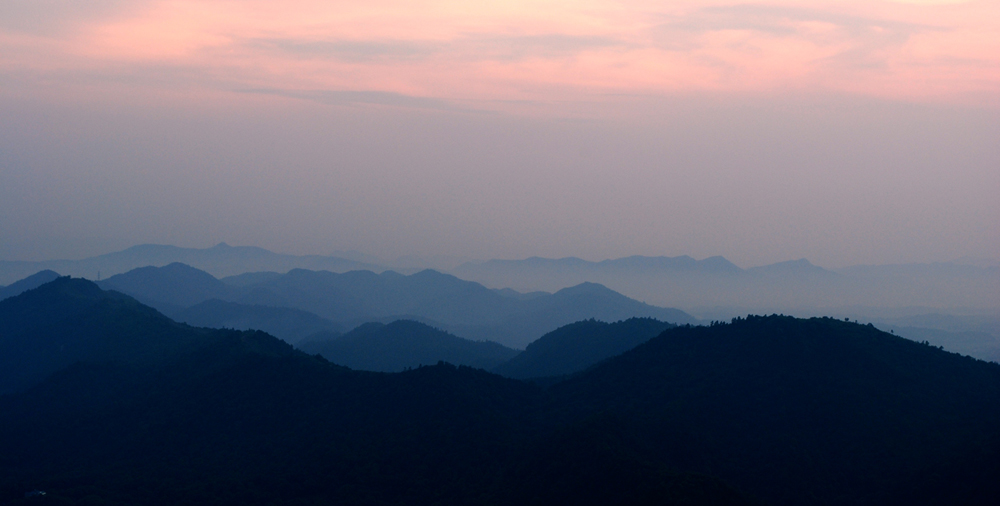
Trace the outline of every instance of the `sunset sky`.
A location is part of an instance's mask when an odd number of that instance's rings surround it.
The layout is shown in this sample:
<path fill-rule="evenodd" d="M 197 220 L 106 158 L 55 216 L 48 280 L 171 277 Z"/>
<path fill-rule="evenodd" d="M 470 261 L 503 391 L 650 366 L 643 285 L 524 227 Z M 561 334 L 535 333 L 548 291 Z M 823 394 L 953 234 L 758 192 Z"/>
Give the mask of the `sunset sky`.
<path fill-rule="evenodd" d="M 822 265 L 943 261 L 965 256 L 1000 257 L 1000 2 L 948 0 L 848 1 L 506 1 L 500 2 L 284 1 L 5 0 L 0 12 L 0 260 L 82 257 L 148 242 L 204 247 L 223 241 L 297 253 L 357 250 L 383 256 L 445 254 L 478 258 L 577 256 L 595 260 L 626 255 L 723 255 L 744 267 L 803 257 Z"/>

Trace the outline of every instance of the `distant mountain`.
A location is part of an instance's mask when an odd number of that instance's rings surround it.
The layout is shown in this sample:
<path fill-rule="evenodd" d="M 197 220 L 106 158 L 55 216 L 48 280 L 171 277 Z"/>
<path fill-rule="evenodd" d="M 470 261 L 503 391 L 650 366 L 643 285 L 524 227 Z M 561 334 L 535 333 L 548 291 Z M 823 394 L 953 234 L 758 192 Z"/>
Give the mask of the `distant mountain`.
<path fill-rule="evenodd" d="M 627 296 L 659 306 L 677 307 L 696 312 L 722 307 L 737 307 L 760 311 L 780 307 L 784 311 L 851 306 L 868 306 L 872 308 L 895 308 L 917 306 L 946 309 L 968 308 L 984 314 L 1000 309 L 996 294 L 1000 292 L 1000 269 L 995 262 L 980 260 L 961 260 L 951 263 L 941 263 L 847 267 L 839 269 L 825 269 L 802 259 L 743 269 L 718 256 L 699 260 L 688 257 L 633 257 L 592 262 L 575 258 L 549 259 L 534 257 L 522 260 L 492 260 L 478 263 L 468 262 L 450 271 L 457 276 L 493 288 L 510 288 L 519 292 L 545 291 L 550 292 L 585 282 L 599 283 Z"/>
<path fill-rule="evenodd" d="M 529 344 L 523 352 L 495 368 L 494 372 L 512 378 L 531 378 L 559 376 L 581 371 L 605 359 L 622 353 L 649 340 L 675 325 L 650 318 L 631 318 L 627 320 L 610 323 L 593 320 L 581 321 L 558 328 Z"/>
<path fill-rule="evenodd" d="M 232 246 L 221 243 L 213 247 L 203 249 L 151 244 L 135 246 L 122 251 L 78 260 L 58 260 L 34 262 L 24 261 L 0 261 L 0 283 L 11 282 L 43 269 L 50 269 L 68 275 L 96 279 L 100 276 L 107 277 L 145 266 L 163 266 L 178 262 L 206 271 L 217 277 L 231 276 L 248 272 L 271 271 L 285 272 L 295 268 L 303 268 L 341 272 L 360 269 L 382 270 L 379 266 L 332 256 L 309 255 L 301 256 L 275 253 L 258 247 Z"/>
<path fill-rule="evenodd" d="M 339 322 L 394 317 L 417 317 L 437 322 L 445 330 L 467 339 L 499 342 L 506 346 L 520 348 L 548 332 L 566 324 L 590 318 L 613 321 L 636 317 L 650 317 L 681 324 L 700 322 L 680 310 L 650 306 L 628 298 L 597 284 L 590 283 L 528 298 L 514 298 L 486 288 L 479 284 L 461 280 L 453 276 L 428 270 L 405 276 L 389 271 L 379 274 L 366 271 L 358 271 L 341 274 L 300 270 L 294 270 L 279 278 L 243 288 L 253 293 L 242 297 L 249 302 L 299 308 Z"/>
<path fill-rule="evenodd" d="M 273 280 L 281 276 L 281 274 L 277 272 L 265 271 L 263 272 L 250 272 L 221 278 L 220 280 L 227 285 L 239 287 L 243 287 L 267 281 Z"/>
<path fill-rule="evenodd" d="M 231 299 L 235 293 L 233 289 L 206 272 L 181 263 L 172 263 L 162 267 L 147 266 L 116 275 L 98 282 L 103 289 L 110 289 L 131 295 L 146 304 L 168 313 L 211 299 Z"/>
<path fill-rule="evenodd" d="M 139 269 L 101 281 L 102 286 L 122 291 L 171 315 L 180 315 L 183 307 L 214 299 L 248 305 L 291 308 L 311 313 L 349 328 L 370 321 L 390 322 L 399 319 L 418 320 L 473 341 L 494 341 L 510 347 L 520 348 L 548 332 L 568 323 L 591 318 L 607 321 L 614 321 L 635 317 L 649 317 L 680 324 L 700 322 L 680 310 L 651 306 L 631 299 L 597 284 L 587 283 L 553 293 L 520 294 L 489 289 L 477 283 L 461 280 L 454 276 L 428 270 L 405 276 L 389 270 L 379 274 L 369 271 L 354 271 L 343 273 L 297 269 L 278 275 L 255 273 L 241 276 L 227 284 L 202 271 L 178 264 L 163 267 L 149 267 Z M 214 318 L 203 311 L 197 321 L 214 326 L 227 317 L 225 312 Z"/>
<path fill-rule="evenodd" d="M 27 290 L 36 288 L 61 276 L 57 273 L 50 270 L 43 270 L 25 278 L 15 282 L 8 286 L 4 287 L 0 287 L 0 300 L 17 295 Z"/>
<path fill-rule="evenodd" d="M 301 343 L 298 348 L 310 354 L 319 354 L 334 363 L 360 370 L 396 372 L 422 365 L 436 364 L 441 361 L 483 369 L 491 369 L 517 355 L 518 351 L 493 342 L 484 341 L 479 342 L 463 339 L 418 322 L 400 320 L 387 324 L 367 323 L 343 335 L 321 334 Z"/>
<path fill-rule="evenodd" d="M 323 331 L 338 333 L 344 333 L 344 326 L 305 311 L 289 308 L 241 304 L 214 299 L 210 299 L 179 311 L 168 314 L 172 319 L 194 326 L 212 328 L 227 328 L 239 330 L 260 330 L 292 344 L 296 344 L 307 337 Z"/>
<path fill-rule="evenodd" d="M 632 299 L 596 283 L 583 283 L 579 285 L 560 290 L 550 295 L 537 297 L 524 301 L 518 311 L 498 322 L 486 325 L 472 325 L 454 324 L 448 328 L 459 335 L 481 340 L 491 340 L 519 348 L 527 345 L 543 335 L 564 325 L 589 319 L 611 322 L 637 317 L 650 318 L 677 324 L 700 324 L 699 320 L 678 309 L 655 307 Z"/>
<path fill-rule="evenodd" d="M 731 324 L 670 329 L 654 339 L 551 388 L 556 404 L 570 406 L 578 414 L 599 413 L 623 421 L 621 430 L 640 441 L 643 456 L 678 468 L 711 474 L 773 504 L 820 504 L 905 504 L 990 503 L 1000 496 L 1000 487 L 994 478 L 1000 470 L 1000 366 L 953 354 L 860 325 L 826 318 L 805 320 L 776 316 L 740 319 Z"/>
<path fill-rule="evenodd" d="M 917 342 L 926 342 L 933 346 L 939 346 L 948 351 L 959 353 L 983 360 L 1000 363 L 1000 336 L 991 333 L 979 331 L 964 331 L 954 332 L 931 328 L 893 325 L 889 324 L 875 324 L 880 329 Z"/>

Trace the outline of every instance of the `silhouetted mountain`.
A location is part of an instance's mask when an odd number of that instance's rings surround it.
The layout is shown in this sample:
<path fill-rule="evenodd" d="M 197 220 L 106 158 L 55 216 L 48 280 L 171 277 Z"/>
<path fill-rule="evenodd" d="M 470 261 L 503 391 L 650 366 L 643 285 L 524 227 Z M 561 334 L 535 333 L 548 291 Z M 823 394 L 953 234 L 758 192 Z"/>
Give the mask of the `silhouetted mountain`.
<path fill-rule="evenodd" d="M 5 287 L 0 287 L 0 300 L 17 295 L 31 289 L 36 288 L 61 276 L 57 273 L 50 270 L 43 270 L 11 284 Z"/>
<path fill-rule="evenodd" d="M 529 344 L 523 352 L 492 370 L 504 376 L 522 379 L 565 375 L 583 370 L 590 366 L 610 357 L 618 355 L 647 341 L 675 325 L 649 318 L 632 318 L 627 320 L 610 323 L 593 320 L 582 321 L 567 325 L 546 334 L 537 340 Z"/>
<path fill-rule="evenodd" d="M 674 328 L 638 347 L 551 388 L 557 404 L 571 407 L 577 414 L 604 413 L 629 421 L 626 428 L 642 441 L 641 455 L 674 468 L 709 473 L 774 504 L 988 504 L 1000 497 L 1000 427 L 1000 367 L 890 335 L 871 327 L 830 319 L 803 320 L 776 316 L 750 317 L 732 324 Z"/>
<path fill-rule="evenodd" d="M 204 331 L 176 323 L 150 308 L 125 295 L 101 290 L 96 284 L 85 280 L 63 277 L 0 302 L 0 394 L 21 389 L 71 364 L 82 361 L 118 361 L 130 364 L 147 365 L 164 360 L 168 356 L 192 349 L 206 335 Z"/>
<path fill-rule="evenodd" d="M 442 361 L 454 364 L 484 369 L 491 369 L 517 355 L 517 351 L 494 342 L 479 342 L 463 339 L 415 321 L 399 320 L 388 324 L 367 323 L 343 335 L 320 334 L 301 343 L 298 348 L 310 354 L 319 354 L 334 363 L 360 370 L 394 372 Z"/>
<path fill-rule="evenodd" d="M 211 299 L 168 315 L 174 319 L 192 326 L 214 328 L 228 328 L 240 330 L 260 330 L 293 344 L 297 343 L 308 336 L 324 331 L 331 331 L 339 334 L 345 330 L 343 326 L 305 311 L 289 308 L 241 304 Z"/>
<path fill-rule="evenodd" d="M 228 299 L 233 297 L 235 293 L 233 289 L 206 272 L 181 263 L 172 263 L 162 267 L 149 266 L 135 269 L 123 274 L 113 276 L 97 283 L 103 288 L 116 290 L 132 296 L 144 303 L 167 313 L 176 313 L 179 309 L 212 299 Z"/>
<path fill-rule="evenodd" d="M 217 277 L 229 276 L 248 272 L 271 271 L 285 272 L 295 268 L 303 268 L 341 272 L 360 269 L 381 270 L 378 266 L 332 256 L 309 255 L 301 256 L 275 253 L 261 248 L 239 246 L 235 247 L 221 243 L 213 247 L 202 249 L 150 244 L 134 246 L 125 250 L 80 260 L 59 260 L 35 262 L 23 261 L 0 261 L 0 283 L 12 281 L 43 269 L 49 269 L 69 275 L 97 279 L 99 273 L 106 277 L 146 266 L 165 266 L 172 263 L 183 263 L 208 272 Z"/>

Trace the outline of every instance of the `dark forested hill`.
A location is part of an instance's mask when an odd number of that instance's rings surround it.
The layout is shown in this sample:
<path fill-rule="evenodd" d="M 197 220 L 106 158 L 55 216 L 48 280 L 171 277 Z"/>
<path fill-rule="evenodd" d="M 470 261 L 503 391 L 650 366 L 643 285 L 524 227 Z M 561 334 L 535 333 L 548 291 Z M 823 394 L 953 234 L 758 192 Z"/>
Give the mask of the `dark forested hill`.
<path fill-rule="evenodd" d="M 299 348 L 310 354 L 319 354 L 334 363 L 361 370 L 395 372 L 423 365 L 435 364 L 441 361 L 483 369 L 491 369 L 517 355 L 518 351 L 493 342 L 477 342 L 463 339 L 416 321 L 399 320 L 388 324 L 367 323 L 343 335 L 334 335 L 327 337 L 322 334 L 300 344 Z"/>
<path fill-rule="evenodd" d="M 578 414 L 605 413 L 621 418 L 642 442 L 643 454 L 673 467 L 709 473 L 775 504 L 986 504 L 1000 497 L 1000 405 L 1000 366 L 889 335 L 872 327 L 830 319 L 800 320 L 786 316 L 744 318 L 731 324 L 673 329 L 630 351 L 552 388 L 557 404 L 571 406 Z"/>
<path fill-rule="evenodd" d="M 532 378 L 564 375 L 580 371 L 602 360 L 622 353 L 654 337 L 674 325 L 649 318 L 632 318 L 627 320 L 610 323 L 593 320 L 582 321 L 561 327 L 545 335 L 528 345 L 524 352 L 495 368 L 494 372 L 511 378 Z"/>
<path fill-rule="evenodd" d="M 36 288 L 59 277 L 59 274 L 50 270 L 43 270 L 25 278 L 15 282 L 5 287 L 0 287 L 0 300 L 17 295 L 31 289 Z"/>
<path fill-rule="evenodd" d="M 193 326 L 213 328 L 230 328 L 240 330 L 261 330 L 295 345 L 305 338 L 318 332 L 327 332 L 342 333 L 345 328 L 341 325 L 308 312 L 290 308 L 242 304 L 212 299 L 170 314 L 173 319 Z"/>
<path fill-rule="evenodd" d="M 116 292 L 104 291 L 92 282 L 64 277 L 0 302 L 0 393 L 10 392 L 27 386 L 66 366 L 81 361 L 120 361 L 130 364 L 151 364 L 190 349 L 207 336 L 206 332 L 179 324 L 129 297 Z"/>

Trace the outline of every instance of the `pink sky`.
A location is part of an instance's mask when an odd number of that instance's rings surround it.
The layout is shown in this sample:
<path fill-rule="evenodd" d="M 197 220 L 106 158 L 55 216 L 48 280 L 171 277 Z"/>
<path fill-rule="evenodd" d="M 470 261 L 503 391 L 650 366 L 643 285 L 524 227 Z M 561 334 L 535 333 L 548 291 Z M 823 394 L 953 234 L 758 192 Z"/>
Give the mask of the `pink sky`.
<path fill-rule="evenodd" d="M 801 258 L 832 267 L 862 263 L 947 261 L 964 256 L 996 257 L 1000 238 L 1000 1 L 775 1 L 740 3 L 717 0 L 657 1 L 294 1 L 3 0 L 0 4 L 0 260 L 81 257 L 150 242 L 205 248 L 221 241 L 300 254 L 354 249 L 378 255 L 443 254 L 482 258 L 581 256 L 592 260 L 633 255 L 725 256 L 743 267 Z"/>
<path fill-rule="evenodd" d="M 746 3 L 706 0 L 673 1 L 510 1 L 483 3 L 452 1 L 173 1 L 107 0 L 94 2 L 13 0 L 0 14 L 0 71 L 35 92 L 51 87 L 60 91 L 122 88 L 176 92 L 183 95 L 253 90 L 284 94 L 327 92 L 383 92 L 491 108 L 510 101 L 541 103 L 591 101 L 612 95 L 668 95 L 680 92 L 849 94 L 916 101 L 998 106 L 1000 90 L 1000 2 L 947 0 L 877 1 L 777 1 Z"/>

